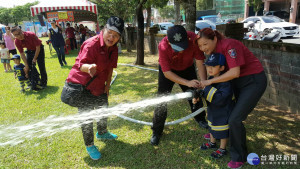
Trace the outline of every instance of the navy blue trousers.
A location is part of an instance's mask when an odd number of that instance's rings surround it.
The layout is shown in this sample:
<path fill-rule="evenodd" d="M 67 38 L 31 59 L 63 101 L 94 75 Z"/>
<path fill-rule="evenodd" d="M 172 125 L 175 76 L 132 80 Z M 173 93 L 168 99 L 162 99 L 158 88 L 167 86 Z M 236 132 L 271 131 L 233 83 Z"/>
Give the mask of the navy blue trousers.
<path fill-rule="evenodd" d="M 247 161 L 247 156 L 248 154 L 246 144 L 246 130 L 244 126 L 243 122 L 247 117 L 253 110 L 262 96 L 266 88 L 267 84 L 267 79 L 264 71 L 258 74 L 249 75 L 235 79 L 233 81 L 233 88 L 236 100 L 236 104 L 233 109 L 229 118 L 229 139 L 231 147 L 230 148 L 231 160 L 237 162 L 243 162 Z"/>

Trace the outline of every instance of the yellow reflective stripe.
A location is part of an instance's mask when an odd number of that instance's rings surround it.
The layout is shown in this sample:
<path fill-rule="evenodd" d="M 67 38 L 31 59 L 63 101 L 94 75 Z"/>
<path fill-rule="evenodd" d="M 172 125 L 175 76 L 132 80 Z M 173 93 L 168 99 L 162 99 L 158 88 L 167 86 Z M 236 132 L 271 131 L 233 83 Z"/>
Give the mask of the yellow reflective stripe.
<path fill-rule="evenodd" d="M 206 99 L 207 100 L 209 100 L 209 94 L 213 88 L 213 86 L 209 91 L 207 96 Z"/>
<path fill-rule="evenodd" d="M 208 120 L 206 121 L 208 121 L 208 125 L 211 126 L 212 123 Z"/>
<path fill-rule="evenodd" d="M 235 97 L 233 93 L 232 100 L 235 100 Z"/>
<path fill-rule="evenodd" d="M 226 126 L 211 126 L 211 129 L 214 130 L 219 131 L 228 130 L 229 129 L 229 125 L 224 125 Z"/>
<path fill-rule="evenodd" d="M 207 119 L 208 123 L 209 127 L 210 126 L 212 130 L 219 131 L 228 130 L 229 129 L 229 125 L 214 126 L 213 127 L 212 123 L 208 120 Z"/>
<path fill-rule="evenodd" d="M 228 130 L 230 128 L 224 129 L 215 129 L 211 128 L 212 130 L 217 131 L 221 131 Z"/>
<path fill-rule="evenodd" d="M 203 107 L 207 107 L 207 105 L 206 101 L 204 97 L 201 97 L 203 105 Z M 207 112 L 207 109 L 204 110 Z"/>
<path fill-rule="evenodd" d="M 214 94 L 217 90 L 216 88 L 212 87 L 209 92 L 207 96 L 207 100 L 210 102 L 211 102 Z"/>

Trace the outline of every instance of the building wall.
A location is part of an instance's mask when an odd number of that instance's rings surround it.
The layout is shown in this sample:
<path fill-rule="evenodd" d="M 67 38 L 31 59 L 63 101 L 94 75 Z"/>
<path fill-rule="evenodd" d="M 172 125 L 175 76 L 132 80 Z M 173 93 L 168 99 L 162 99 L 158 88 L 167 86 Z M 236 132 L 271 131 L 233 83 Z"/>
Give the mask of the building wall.
<path fill-rule="evenodd" d="M 225 0 L 215 0 L 216 5 L 215 6 L 217 13 L 219 13 L 220 12 L 222 16 L 226 16 L 228 15 L 235 16 L 237 20 L 237 18 L 243 16 L 244 12 L 244 8 L 245 2 L 244 0 L 229 0 L 223 1 Z"/>

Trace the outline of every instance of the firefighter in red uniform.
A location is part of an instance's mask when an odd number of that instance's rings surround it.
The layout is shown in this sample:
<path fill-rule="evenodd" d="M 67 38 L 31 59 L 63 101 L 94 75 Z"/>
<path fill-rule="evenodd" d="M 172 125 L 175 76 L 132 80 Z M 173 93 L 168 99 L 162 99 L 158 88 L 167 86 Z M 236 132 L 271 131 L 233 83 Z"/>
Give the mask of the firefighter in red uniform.
<path fill-rule="evenodd" d="M 197 79 L 197 75 L 194 64 L 194 59 L 195 59 L 199 77 L 203 80 L 206 79 L 206 73 L 205 66 L 203 65 L 205 57 L 194 42 L 196 34 L 192 32 L 187 32 L 183 27 L 179 25 L 175 25 L 167 31 L 167 36 L 160 43 L 158 48 L 159 52 L 159 70 L 158 91 L 158 95 L 170 94 L 175 83 L 178 83 L 183 91 L 185 91 L 189 89 L 198 88 L 200 87 L 200 83 Z M 161 136 L 164 128 L 164 124 L 167 117 L 167 104 L 162 104 L 157 106 L 154 112 L 153 123 L 152 129 L 153 133 L 151 140 L 151 145 L 158 145 Z M 205 118 L 205 112 L 203 112 L 194 117 L 201 127 L 208 128 L 207 122 Z M 189 102 L 192 112 L 193 112 L 202 107 L 199 105 L 194 108 L 191 99 Z"/>
<path fill-rule="evenodd" d="M 232 39 L 225 39 L 220 33 L 209 28 L 204 28 L 198 32 L 197 39 L 196 41 L 201 51 L 209 55 L 213 53 L 221 53 L 226 57 L 227 71 L 223 74 L 217 77 L 207 80 L 201 81 L 201 86 L 208 86 L 215 83 L 225 82 L 231 80 L 234 93 L 236 100 L 236 104 L 232 111 L 228 121 L 229 127 L 229 133 L 231 160 L 228 164 L 228 167 L 233 168 L 240 168 L 247 160 L 247 156 L 248 154 L 246 144 L 246 131 L 243 122 L 247 117 L 249 113 L 253 110 L 266 89 L 267 81 L 263 67 L 259 61 L 240 41 Z"/>

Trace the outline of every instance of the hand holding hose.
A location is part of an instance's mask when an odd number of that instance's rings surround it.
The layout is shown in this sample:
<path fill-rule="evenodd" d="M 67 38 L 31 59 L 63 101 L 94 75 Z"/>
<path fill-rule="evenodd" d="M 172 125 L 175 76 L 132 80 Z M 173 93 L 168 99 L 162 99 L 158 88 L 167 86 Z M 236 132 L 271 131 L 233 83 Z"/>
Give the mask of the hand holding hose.
<path fill-rule="evenodd" d="M 204 90 L 200 89 L 195 89 L 192 93 L 192 97 L 193 109 L 195 109 L 196 104 L 199 100 L 200 102 L 200 98 L 204 95 Z"/>

